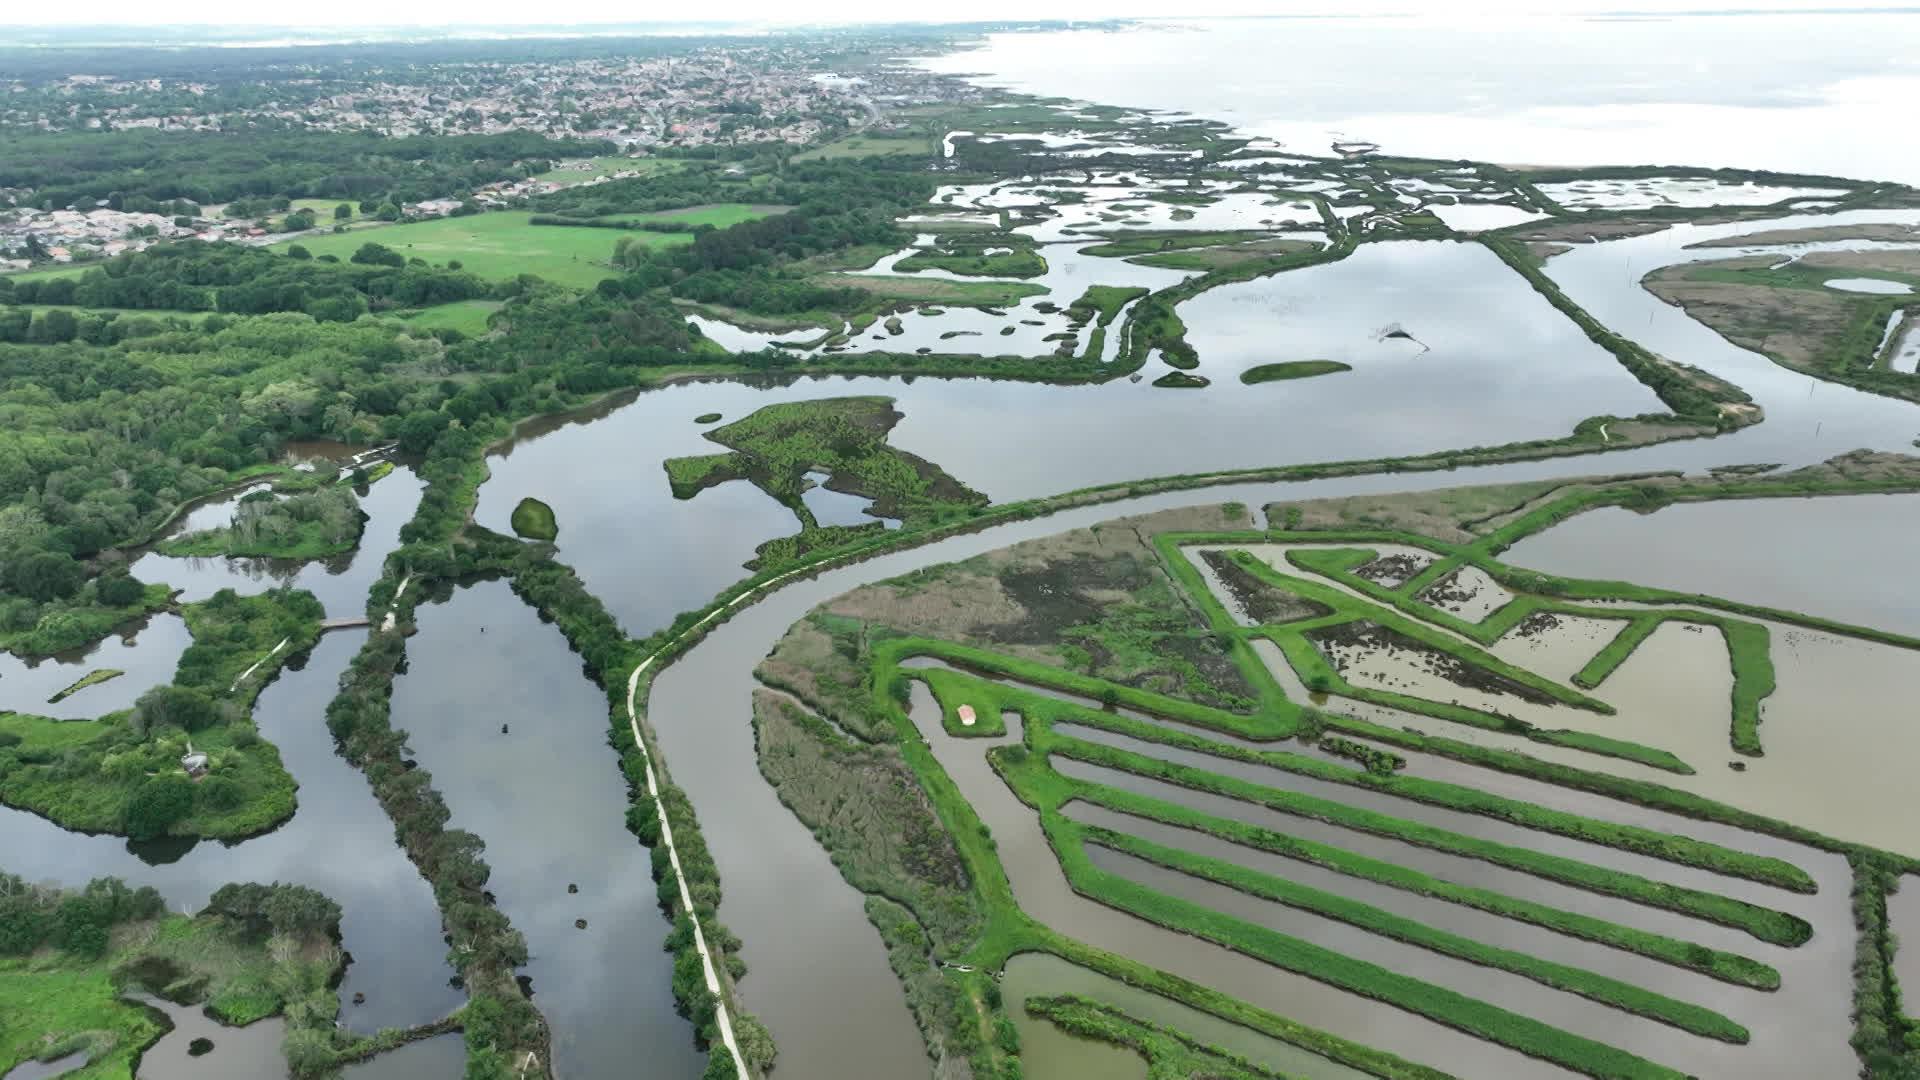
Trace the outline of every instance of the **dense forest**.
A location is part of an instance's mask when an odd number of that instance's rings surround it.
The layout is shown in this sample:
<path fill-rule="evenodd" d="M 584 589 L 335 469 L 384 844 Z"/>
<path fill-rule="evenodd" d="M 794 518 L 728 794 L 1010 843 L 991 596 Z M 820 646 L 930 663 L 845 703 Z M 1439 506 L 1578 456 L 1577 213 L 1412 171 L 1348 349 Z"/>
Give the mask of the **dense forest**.
<path fill-rule="evenodd" d="M 90 269 L 79 276 L 13 282 L 0 277 L 0 303 L 69 305 L 238 314 L 302 311 L 322 321 L 350 321 L 367 312 L 425 306 L 491 295 L 494 288 L 473 275 L 412 260 L 372 242 L 346 263 L 308 258 L 296 247 L 289 256 L 249 247 L 188 241 L 158 245 Z M 47 328 L 31 339 L 16 312 L 8 319 L 0 316 L 0 341 L 62 342 L 83 336 L 76 331 L 63 336 Z"/>
<path fill-rule="evenodd" d="M 53 132 L 0 129 L 0 187 L 34 188 L 33 203 L 43 208 L 90 207 L 94 201 L 137 196 L 157 201 L 184 199 L 198 204 L 221 203 L 244 197 L 271 196 L 413 201 L 468 192 L 479 185 L 543 172 L 550 158 L 613 152 L 611 143 L 549 139 L 535 132 L 520 131 L 496 135 L 392 138 L 370 133 L 323 132 L 259 125 L 238 130 L 181 132 L 149 130 Z"/>

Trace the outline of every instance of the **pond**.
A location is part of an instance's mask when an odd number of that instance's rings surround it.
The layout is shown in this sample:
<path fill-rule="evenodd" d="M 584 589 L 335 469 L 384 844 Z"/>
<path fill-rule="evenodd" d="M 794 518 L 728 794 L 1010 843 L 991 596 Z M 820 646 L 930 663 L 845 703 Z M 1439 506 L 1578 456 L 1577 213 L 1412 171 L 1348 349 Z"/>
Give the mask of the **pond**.
<path fill-rule="evenodd" d="M 1912 287 L 1902 282 L 1876 278 L 1830 278 L 1823 282 L 1825 287 L 1845 292 L 1880 295 L 1910 295 L 1913 291 Z"/>
<path fill-rule="evenodd" d="M 1509 563 L 1563 576 L 1621 580 L 1742 601 L 1920 637 L 1920 605 L 1910 590 L 1888 587 L 1910 574 L 1915 538 L 1920 536 L 1920 495 L 1864 495 L 1795 499 L 1764 499 L 1675 504 L 1648 514 L 1611 506 L 1589 511 L 1520 541 L 1499 557 Z"/>

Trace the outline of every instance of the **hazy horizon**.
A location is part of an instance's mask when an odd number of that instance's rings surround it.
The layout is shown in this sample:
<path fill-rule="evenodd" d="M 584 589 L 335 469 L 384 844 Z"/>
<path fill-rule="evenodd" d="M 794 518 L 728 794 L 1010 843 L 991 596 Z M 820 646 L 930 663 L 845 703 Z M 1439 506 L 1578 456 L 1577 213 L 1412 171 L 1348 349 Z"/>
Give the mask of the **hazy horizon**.
<path fill-rule="evenodd" d="M 396 18 L 392 5 L 371 0 L 344 0 L 331 6 L 332 17 L 290 20 L 237 0 L 209 0 L 197 7 L 194 19 L 171 18 L 133 0 L 105 0 L 75 14 L 70 8 L 25 11 L 0 20 L 0 27 L 29 27 L 50 31 L 124 27 L 192 29 L 387 30 L 456 26 L 504 31 L 631 28 L 796 27 L 859 24 L 947 25 L 986 22 L 1036 23 L 1065 21 L 1162 20 L 1250 17 L 1348 17 L 1467 18 L 1578 15 L 1594 17 L 1667 17 L 1807 13 L 1829 14 L 1920 13 L 1920 7 L 1863 5 L 1849 0 L 1759 0 L 1719 5 L 1692 0 L 1639 0 L 1625 5 L 1568 0 L 1491 0 L 1469 12 L 1440 15 L 1388 0 L 1339 5 L 1320 0 L 1199 0 L 1178 4 L 1153 0 L 977 0 L 962 14 L 939 18 L 902 18 L 897 5 L 881 0 L 825 0 L 796 14 L 793 5 L 772 0 L 731 0 L 694 15 L 662 15 L 636 20 L 630 7 L 610 0 L 576 0 L 545 18 L 529 22 L 524 6 L 502 0 L 425 0 L 409 6 L 407 17 Z"/>

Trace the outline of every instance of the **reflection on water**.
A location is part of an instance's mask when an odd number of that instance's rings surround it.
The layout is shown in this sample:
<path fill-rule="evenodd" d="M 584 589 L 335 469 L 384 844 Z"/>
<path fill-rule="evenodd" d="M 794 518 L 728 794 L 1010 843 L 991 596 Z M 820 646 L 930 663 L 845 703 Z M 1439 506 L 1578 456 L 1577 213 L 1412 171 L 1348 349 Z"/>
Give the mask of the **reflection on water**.
<path fill-rule="evenodd" d="M 885 523 L 888 528 L 897 528 L 903 523 L 898 519 L 880 517 L 869 512 L 872 501 L 860 495 L 830 490 L 825 485 L 829 478 L 827 474 L 816 472 L 806 474 L 812 485 L 802 492 L 801 500 L 820 526 L 855 526 L 880 521 Z"/>
<path fill-rule="evenodd" d="M 36 660 L 24 660 L 11 654 L 0 653 L 0 709 L 64 719 L 86 719 L 129 707 L 140 694 L 153 687 L 171 682 L 180 656 L 192 640 L 182 617 L 171 613 L 158 613 L 124 626 L 92 646 Z M 81 690 L 55 704 L 47 700 L 95 669 L 118 669 L 126 674 Z"/>
<path fill-rule="evenodd" d="M 1920 605 L 1910 590 L 1888 587 L 1908 575 L 1916 537 L 1920 535 L 1920 495 L 1860 495 L 1675 504 L 1649 514 L 1611 507 L 1590 511 L 1520 541 L 1501 556 L 1505 562 L 1563 576 L 1619 580 L 1727 598 L 1920 637 Z"/>
<path fill-rule="evenodd" d="M 165 1014 L 173 1027 L 141 1056 L 136 1071 L 139 1080 L 264 1080 L 288 1075 L 280 1050 L 286 1023 L 279 1017 L 270 1017 L 242 1027 L 229 1027 L 211 1019 L 199 1005 L 179 1005 L 148 994 L 129 995 L 142 1004 Z M 212 1050 L 197 1056 L 189 1052 L 190 1045 L 200 1038 L 212 1042 Z"/>
<path fill-rule="evenodd" d="M 5 1073 L 1 1080 L 49 1080 L 80 1068 L 87 1062 L 87 1051 L 79 1051 L 44 1062 L 34 1061 L 23 1062 Z"/>
<path fill-rule="evenodd" d="M 1624 165 L 1669 162 L 1920 182 L 1920 160 L 1905 141 L 1880 135 L 1900 129 L 1917 86 L 1903 59 L 1920 47 L 1920 20 L 1901 14 L 1724 15 L 1610 19 L 1446 9 L 1409 17 L 1191 20 L 1169 27 L 988 34 L 985 47 L 917 61 L 932 70 L 983 74 L 982 82 L 1033 94 L 1164 109 L 1220 120 L 1302 152 L 1324 155 L 1335 138 L 1365 138 L 1392 154 L 1560 165 Z M 1390 57 L 1371 78 L 1353 78 L 1355 57 Z M 1284 79 L 1260 59 L 1285 56 Z M 1620 57 L 1632 57 L 1631 77 L 1624 77 Z M 1550 62 L 1553 78 L 1540 79 L 1541 64 Z"/>
<path fill-rule="evenodd" d="M 488 581 L 459 590 L 446 602 L 422 606 L 417 613 L 418 632 L 409 642 L 408 670 L 396 682 L 392 699 L 394 724 L 409 731 L 409 744 L 423 768 L 432 772 L 452 814 L 450 827 L 474 832 L 485 840 L 489 891 L 528 942 L 534 1001 L 552 1028 L 554 1068 L 562 1076 L 607 1077 L 631 1074 L 636 1052 L 645 1054 L 648 1075 L 696 1077 L 703 1066 L 689 1023 L 676 1015 L 671 995 L 672 956 L 660 945 L 669 928 L 656 906 L 649 854 L 624 827 L 625 781 L 607 744 L 608 700 L 585 675 L 561 633 L 518 599 L 504 581 Z"/>
<path fill-rule="evenodd" d="M 341 1072 L 342 1080 L 457 1080 L 464 1075 L 466 1053 L 462 1035 L 454 1033 L 414 1042 L 348 1067 Z"/>
<path fill-rule="evenodd" d="M 368 589 L 381 572 L 386 554 L 397 546 L 400 527 L 414 514 L 423 485 L 411 467 L 402 465 L 361 494 L 361 508 L 368 516 L 359 545 L 352 551 L 329 559 L 306 562 L 280 559 L 172 557 L 147 550 L 130 565 L 135 577 L 151 583 L 165 583 L 181 590 L 181 601 L 199 601 L 226 587 L 248 595 L 283 586 L 308 590 L 317 595 L 331 617 L 363 613 Z M 213 515 L 224 505 L 228 517 L 239 493 L 228 499 L 202 507 L 197 514 Z"/>
<path fill-rule="evenodd" d="M 261 693 L 255 714 L 262 736 L 274 743 L 299 786 L 296 816 L 275 831 L 229 847 L 214 842 L 191 845 L 160 865 L 148 865 L 120 837 L 76 835 L 26 812 L 0 807 L 0 846 L 7 870 L 31 881 L 52 881 L 74 888 L 94 877 L 110 875 L 159 889 L 173 910 L 198 910 L 217 887 L 228 882 L 291 882 L 319 889 L 343 906 L 342 946 L 354 957 L 340 988 L 344 1022 L 357 1031 L 422 1023 L 443 1017 L 461 1003 L 462 997 L 449 986 L 438 912 L 430 889 L 393 841 L 392 823 L 373 798 L 364 778 L 337 755 L 323 718 L 341 671 L 364 637 L 362 632 L 338 632 L 325 636 L 308 657 L 294 657 L 280 676 Z M 347 1005 L 358 992 L 366 995 L 365 1005 Z"/>

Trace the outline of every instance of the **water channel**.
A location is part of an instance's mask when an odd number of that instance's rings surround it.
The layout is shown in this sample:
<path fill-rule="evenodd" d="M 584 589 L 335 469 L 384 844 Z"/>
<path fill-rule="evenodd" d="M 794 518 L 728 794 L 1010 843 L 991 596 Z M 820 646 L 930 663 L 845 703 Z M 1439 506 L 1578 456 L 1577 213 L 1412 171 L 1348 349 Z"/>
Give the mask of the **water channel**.
<path fill-rule="evenodd" d="M 490 893 L 527 940 L 531 959 L 523 972 L 553 1033 L 553 1065 L 560 1076 L 585 1077 L 623 1076 L 640 1053 L 660 1076 L 698 1076 L 705 1060 L 672 1000 L 672 957 L 661 944 L 670 926 L 657 908 L 648 852 L 624 827 L 625 781 L 607 744 L 608 702 L 555 627 L 544 622 L 501 581 L 486 581 L 460 589 L 443 602 L 419 606 L 405 674 L 397 678 L 392 699 L 395 720 L 409 732 L 409 747 L 442 792 L 452 815 L 448 827 L 472 832 L 485 839 Z"/>
<path fill-rule="evenodd" d="M 1505 269 L 1435 244 L 1384 244 L 1362 249 L 1395 287 L 1375 295 L 1381 321 L 1440 328 L 1432 353 L 1369 360 L 1396 378 L 1361 373 L 1249 388 L 1226 376 L 1204 391 L 1173 394 L 1130 383 L 1062 387 L 955 380 L 825 377 L 761 384 L 692 382 L 611 401 L 590 413 L 533 426 L 493 459 L 476 517 L 499 531 L 519 497 L 537 494 L 557 510 L 561 553 L 634 634 L 648 633 L 737 579 L 755 544 L 798 529 L 792 514 L 750 484 L 724 484 L 683 503 L 671 499 L 660 460 L 714 451 L 691 418 L 715 410 L 735 419 L 771 402 L 869 392 L 896 397 L 905 415 L 892 440 L 1002 501 L 1102 482 L 1297 461 L 1345 459 L 1561 435 L 1595 410 L 1644 411 L 1646 391 L 1546 315 L 1543 300 L 1512 294 Z M 692 797 L 729 890 L 721 918 L 746 940 L 746 1004 L 768 1022 L 793 1075 L 914 1075 L 925 1057 L 857 895 L 757 776 L 748 718 L 752 668 L 796 617 L 853 586 L 1119 515 L 1201 502 L 1277 500 L 1757 461 L 1805 464 L 1854 447 L 1907 448 L 1920 424 L 1913 406 L 1809 380 L 1729 343 L 1636 287 L 1651 268 L 1698 256 L 1682 245 L 1757 228 L 1920 218 L 1920 213 L 1868 212 L 1735 226 L 1683 226 L 1647 236 L 1578 247 L 1548 263 L 1547 272 L 1598 319 L 1653 348 L 1732 379 L 1767 409 L 1767 422 L 1739 433 L 1589 458 L 1290 484 L 1246 484 L 1133 499 L 987 530 L 793 583 L 741 613 L 659 677 L 650 704 L 670 772 Z M 203 844 L 160 866 L 143 864 L 116 838 L 75 836 L 20 811 L 0 810 L 8 870 L 73 885 L 105 873 L 159 886 L 173 905 L 194 907 L 226 880 L 299 880 L 343 903 L 345 946 L 357 956 L 341 992 L 369 999 L 343 1015 L 357 1030 L 433 1019 L 455 1006 L 430 892 L 398 849 L 362 778 L 335 755 L 321 715 L 358 634 L 334 634 L 262 694 L 258 720 L 301 784 L 299 814 L 278 832 L 229 848 Z M 1293 347 L 1367 349 L 1368 309 L 1317 306 L 1346 271 L 1339 263 L 1195 300 L 1202 363 L 1218 376 L 1275 357 L 1235 326 L 1248 315 L 1298 329 Z M 354 613 L 418 496 L 418 481 L 401 469 L 369 492 L 367 537 L 354 559 L 290 570 L 232 560 L 140 559 L 137 575 L 183 587 L 193 599 L 228 585 L 250 591 L 288 580 L 317 592 L 332 614 Z M 546 918 L 537 882 L 527 831 L 552 819 L 515 820 L 512 764 L 428 742 L 437 704 L 408 700 L 395 722 L 416 732 L 424 763 L 449 778 L 448 802 L 491 841 L 502 904 Z M 121 666 L 131 673 L 73 698 L 74 715 L 99 715 L 168 675 L 184 639 L 158 616 L 123 657 L 110 645 L 52 678 L 0 657 L 0 702 L 26 710 L 92 666 Z M 634 948 L 658 954 L 651 882 L 589 875 L 581 868 L 582 906 L 629 892 Z M 597 692 L 580 696 L 581 746 L 565 745 L 567 777 L 612 769 Z M 528 717 L 575 716 L 475 671 L 432 679 L 449 696 L 464 678 L 493 692 L 466 699 L 473 714 L 510 700 Z M 1452 341 L 1455 309 L 1498 310 L 1523 344 Z M 452 665 L 474 645 L 450 615 L 450 631 L 420 637 L 415 663 Z M 590 928 L 547 939 L 555 957 L 621 929 L 618 912 L 580 907 Z M 617 828 L 623 792 L 613 786 L 571 814 L 567 829 Z M 633 976 L 656 991 L 605 1029 L 621 1034 L 630 1017 L 671 1018 L 662 976 Z M 546 949 L 535 948 L 539 1000 L 566 1018 L 574 988 L 538 974 Z M 1466 378 L 1482 348 L 1502 348 L 1504 378 Z M 684 1054 L 690 1040 L 666 1023 L 645 1045 Z M 560 741 L 550 719 L 507 721 Z M 624 831 L 593 850 L 638 852 Z M 488 665 L 524 677 L 524 656 Z M 562 646 L 540 664 L 578 664 Z M 638 464 L 631 474 L 608 475 L 608 462 Z M 581 1062 L 612 1051 L 581 1045 Z M 1451 363 L 1451 376 L 1419 363 Z"/>
<path fill-rule="evenodd" d="M 0 807 L 5 869 L 29 879 L 78 886 L 97 876 L 120 876 L 132 884 L 156 886 L 174 910 L 199 911 L 213 891 L 227 882 L 292 882 L 320 890 L 342 905 L 342 947 L 353 957 L 340 988 L 343 1022 L 356 1031 L 420 1024 L 445 1016 L 465 1000 L 450 984 L 439 914 L 430 888 L 393 841 L 393 828 L 361 774 L 336 754 L 323 714 L 347 661 L 359 646 L 363 631 L 329 633 L 305 658 L 297 658 L 258 698 L 254 715 L 262 736 L 276 745 L 299 787 L 295 817 L 273 832 L 229 846 L 209 841 L 142 859 L 123 838 L 74 834 L 24 811 Z M 365 1004 L 349 1004 L 357 994 L 365 994 Z"/>

